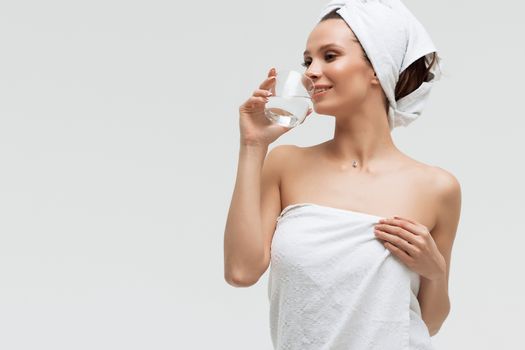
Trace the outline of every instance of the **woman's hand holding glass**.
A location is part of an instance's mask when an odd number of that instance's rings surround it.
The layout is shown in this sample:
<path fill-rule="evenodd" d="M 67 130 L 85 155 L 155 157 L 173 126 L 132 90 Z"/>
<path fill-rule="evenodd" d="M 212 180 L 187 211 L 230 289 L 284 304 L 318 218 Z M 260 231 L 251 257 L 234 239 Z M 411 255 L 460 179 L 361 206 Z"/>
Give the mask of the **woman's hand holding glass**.
<path fill-rule="evenodd" d="M 265 106 L 268 101 L 270 96 L 275 95 L 276 71 L 273 67 L 268 73 L 267 77 L 260 85 L 258 89 L 253 92 L 252 96 L 241 105 L 239 109 L 240 118 L 239 120 L 241 139 L 241 144 L 250 145 L 267 146 L 292 128 L 280 125 L 269 120 L 266 114 Z M 309 107 L 306 117 L 312 113 L 312 109 Z"/>

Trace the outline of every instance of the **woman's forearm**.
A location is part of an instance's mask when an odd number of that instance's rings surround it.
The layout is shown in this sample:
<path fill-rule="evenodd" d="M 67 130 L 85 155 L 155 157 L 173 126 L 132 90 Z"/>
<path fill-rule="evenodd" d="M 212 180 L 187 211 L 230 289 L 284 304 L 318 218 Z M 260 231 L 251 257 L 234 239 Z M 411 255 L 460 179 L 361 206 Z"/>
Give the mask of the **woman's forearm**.
<path fill-rule="evenodd" d="M 431 336 L 435 335 L 438 332 L 449 313 L 450 309 L 450 302 L 448 294 L 448 286 L 446 274 L 445 274 L 439 279 L 431 280 L 421 277 L 421 283 L 418 298 L 421 308 L 422 318 L 427 326 L 428 329 Z"/>
<path fill-rule="evenodd" d="M 250 285 L 252 276 L 256 275 L 264 258 L 264 239 L 261 230 L 261 212 L 260 208 L 261 194 L 261 174 L 268 147 L 257 145 L 246 145 L 241 143 L 236 181 L 227 219 L 224 236 L 224 259 L 225 278 L 228 283 L 237 286 Z"/>

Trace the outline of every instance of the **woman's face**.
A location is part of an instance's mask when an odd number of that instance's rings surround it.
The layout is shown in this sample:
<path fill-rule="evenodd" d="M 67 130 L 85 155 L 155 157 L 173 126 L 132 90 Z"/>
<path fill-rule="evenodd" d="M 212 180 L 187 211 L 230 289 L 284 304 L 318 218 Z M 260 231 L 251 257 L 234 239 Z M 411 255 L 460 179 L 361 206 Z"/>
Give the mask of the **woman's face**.
<path fill-rule="evenodd" d="M 318 114 L 335 115 L 348 113 L 358 109 L 366 99 L 374 85 L 378 86 L 379 82 L 375 79 L 373 69 L 364 56 L 364 52 L 350 28 L 342 19 L 328 19 L 317 24 L 308 38 L 304 58 L 304 66 L 307 68 L 305 74 L 311 78 L 316 85 L 327 85 L 331 87 L 328 91 L 318 96 L 314 95 L 312 99 L 314 109 Z"/>

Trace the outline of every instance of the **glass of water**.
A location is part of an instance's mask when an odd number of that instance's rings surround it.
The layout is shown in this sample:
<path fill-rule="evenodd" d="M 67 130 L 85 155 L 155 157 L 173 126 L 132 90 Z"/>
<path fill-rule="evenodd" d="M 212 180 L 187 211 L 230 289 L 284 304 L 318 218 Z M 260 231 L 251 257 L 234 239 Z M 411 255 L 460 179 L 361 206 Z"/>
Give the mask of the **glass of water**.
<path fill-rule="evenodd" d="M 265 105 L 265 116 L 271 121 L 280 125 L 291 128 L 295 127 L 303 122 L 311 105 L 311 96 L 314 91 L 314 82 L 304 74 L 291 69 L 277 69 L 273 88 L 269 89 L 272 93 Z"/>

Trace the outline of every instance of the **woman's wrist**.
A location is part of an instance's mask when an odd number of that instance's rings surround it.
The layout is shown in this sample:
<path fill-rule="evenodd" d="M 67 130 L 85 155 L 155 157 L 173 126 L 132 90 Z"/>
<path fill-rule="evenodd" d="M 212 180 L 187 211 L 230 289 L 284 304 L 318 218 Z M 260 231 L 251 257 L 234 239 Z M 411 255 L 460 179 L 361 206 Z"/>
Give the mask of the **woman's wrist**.
<path fill-rule="evenodd" d="M 249 149 L 253 149 L 258 150 L 256 149 L 263 150 L 267 150 L 269 146 L 268 144 L 262 143 L 258 141 L 241 140 L 240 142 L 240 146 Z"/>

